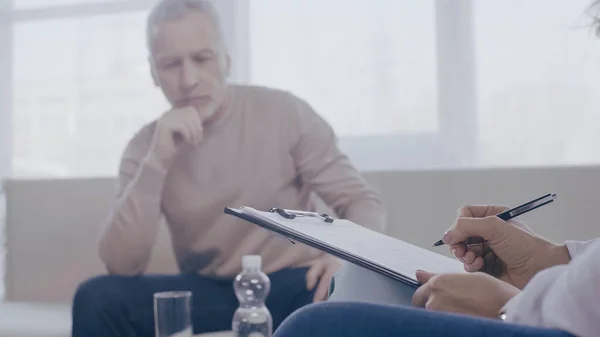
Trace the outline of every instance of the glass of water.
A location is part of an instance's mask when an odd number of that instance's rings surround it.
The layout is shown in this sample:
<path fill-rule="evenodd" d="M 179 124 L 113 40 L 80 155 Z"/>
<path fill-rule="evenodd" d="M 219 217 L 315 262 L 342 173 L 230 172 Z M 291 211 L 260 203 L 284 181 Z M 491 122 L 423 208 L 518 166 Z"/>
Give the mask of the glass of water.
<path fill-rule="evenodd" d="M 191 305 L 192 293 L 189 291 L 174 291 L 170 292 L 160 292 L 154 294 L 154 310 L 155 332 L 155 337 L 192 337 L 193 333 L 191 318 Z"/>

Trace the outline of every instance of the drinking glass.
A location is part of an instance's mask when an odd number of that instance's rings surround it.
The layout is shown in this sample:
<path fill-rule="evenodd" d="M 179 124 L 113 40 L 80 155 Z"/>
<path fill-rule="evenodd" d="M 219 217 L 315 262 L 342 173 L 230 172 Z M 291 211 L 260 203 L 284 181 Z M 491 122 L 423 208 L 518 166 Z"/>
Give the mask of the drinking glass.
<path fill-rule="evenodd" d="M 172 291 L 168 292 L 160 292 L 154 294 L 154 310 L 155 332 L 155 337 L 192 337 L 193 333 L 191 318 L 191 305 L 192 293 L 188 291 Z"/>

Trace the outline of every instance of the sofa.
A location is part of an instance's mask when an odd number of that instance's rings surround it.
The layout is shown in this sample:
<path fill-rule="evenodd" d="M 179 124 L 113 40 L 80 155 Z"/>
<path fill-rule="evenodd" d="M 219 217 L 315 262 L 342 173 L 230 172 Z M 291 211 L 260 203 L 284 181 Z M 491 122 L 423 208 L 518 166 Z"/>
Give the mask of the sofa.
<path fill-rule="evenodd" d="M 70 333 L 70 303 L 77 285 L 85 279 L 106 272 L 97 254 L 96 242 L 100 226 L 111 206 L 115 191 L 115 178 L 89 178 L 85 179 L 13 179 L 4 182 L 6 204 L 4 301 L 0 304 L 0 337 L 68 337 Z M 600 203 L 600 167 L 584 167 L 454 170 L 398 171 L 365 172 L 364 176 L 381 194 L 388 210 L 387 234 L 429 249 L 431 245 L 453 222 L 457 208 L 467 203 L 498 203 L 514 205 L 548 192 L 558 193 L 558 199 L 553 205 L 530 213 L 524 218 L 534 230 L 552 240 L 581 239 L 600 236 L 600 231 L 594 211 Z M 170 245 L 169 234 L 163 224 L 147 271 L 155 273 L 176 273 L 177 269 Z M 442 247 L 434 250 L 447 255 L 447 250 Z"/>

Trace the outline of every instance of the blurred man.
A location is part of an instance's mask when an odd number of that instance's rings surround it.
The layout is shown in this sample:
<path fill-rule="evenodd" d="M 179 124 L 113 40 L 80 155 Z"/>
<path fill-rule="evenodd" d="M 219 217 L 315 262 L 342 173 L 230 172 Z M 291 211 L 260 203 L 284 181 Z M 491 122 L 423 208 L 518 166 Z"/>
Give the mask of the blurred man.
<path fill-rule="evenodd" d="M 148 45 L 153 78 L 173 107 L 136 134 L 125 149 L 119 170 L 119 191 L 115 206 L 106 223 L 99 244 L 100 255 L 111 275 L 94 278 L 81 285 L 74 299 L 73 314 L 73 336 L 153 336 L 153 292 L 191 289 L 193 296 L 193 320 L 195 333 L 230 329 L 232 316 L 238 304 L 233 291 L 232 280 L 241 269 L 242 255 L 259 253 L 263 260 L 263 269 L 270 277 L 272 284 L 267 304 L 272 313 L 275 327 L 288 315 L 301 306 L 326 298 L 332 274 L 340 267 L 338 260 L 301 244 L 295 245 L 258 227 L 223 214 L 223 207 L 246 205 L 264 210 L 275 207 L 314 211 L 313 191 L 319 196 L 341 217 L 380 231 L 385 225 L 384 211 L 377 193 L 369 187 L 336 145 L 336 137 L 330 126 L 304 101 L 287 92 L 260 87 L 228 85 L 226 80 L 230 70 L 230 61 L 218 18 L 212 5 L 205 0 L 162 0 L 151 12 L 148 21 Z M 181 275 L 144 275 L 163 215 L 168 225 Z"/>

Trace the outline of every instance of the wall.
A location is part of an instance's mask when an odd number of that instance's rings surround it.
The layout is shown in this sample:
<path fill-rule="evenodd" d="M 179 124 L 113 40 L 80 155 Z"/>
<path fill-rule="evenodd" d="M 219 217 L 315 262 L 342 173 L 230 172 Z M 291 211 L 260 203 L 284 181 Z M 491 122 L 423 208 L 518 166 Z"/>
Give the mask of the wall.
<path fill-rule="evenodd" d="M 595 210 L 600 203 L 600 167 L 544 168 L 481 170 L 367 172 L 365 176 L 381 193 L 385 200 L 389 215 L 388 234 L 421 246 L 429 248 L 454 221 L 456 208 L 468 203 L 496 203 L 515 205 L 549 192 L 558 193 L 558 201 L 523 217 L 533 229 L 552 240 L 561 241 L 568 238 L 581 239 L 600 236 Z M 70 301 L 77 284 L 88 277 L 105 272 L 97 254 L 96 242 L 101 223 L 105 218 L 114 196 L 114 179 L 101 179 L 31 180 L 10 181 L 5 185 L 8 199 L 8 234 L 7 299 L 24 300 Z M 153 252 L 150 272 L 176 272 L 167 231 L 163 226 L 159 241 Z M 442 247 L 435 250 L 447 254 L 447 249 Z"/>
<path fill-rule="evenodd" d="M 388 234 L 425 247 L 430 247 L 453 223 L 457 209 L 466 204 L 500 204 L 515 206 L 547 193 L 557 193 L 558 197 L 554 203 L 529 213 L 522 217 L 535 231 L 549 239 L 560 242 L 566 239 L 583 239 L 600 236 L 600 225 L 595 212 L 600 203 L 600 167 L 559 167 L 550 168 L 421 171 L 409 172 L 387 172 L 367 173 L 366 177 L 382 194 L 386 200 L 389 214 Z"/>

